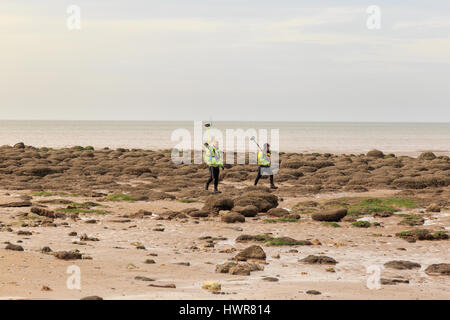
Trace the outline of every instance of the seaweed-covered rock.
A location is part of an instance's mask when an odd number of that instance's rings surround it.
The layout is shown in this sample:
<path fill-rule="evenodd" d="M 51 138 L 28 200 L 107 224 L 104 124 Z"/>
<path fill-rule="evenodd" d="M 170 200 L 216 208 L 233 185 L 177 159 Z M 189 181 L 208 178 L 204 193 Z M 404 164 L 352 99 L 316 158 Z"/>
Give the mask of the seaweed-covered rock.
<path fill-rule="evenodd" d="M 410 230 L 401 232 L 396 234 L 397 237 L 404 239 L 409 242 L 415 242 L 418 240 L 447 240 L 449 237 L 446 231 L 441 231 L 433 232 L 427 229 L 417 229 L 415 230 Z"/>
<path fill-rule="evenodd" d="M 318 221 L 322 221 L 335 222 L 339 221 L 347 215 L 347 209 L 336 209 L 338 210 L 323 211 L 312 214 L 312 219 Z"/>

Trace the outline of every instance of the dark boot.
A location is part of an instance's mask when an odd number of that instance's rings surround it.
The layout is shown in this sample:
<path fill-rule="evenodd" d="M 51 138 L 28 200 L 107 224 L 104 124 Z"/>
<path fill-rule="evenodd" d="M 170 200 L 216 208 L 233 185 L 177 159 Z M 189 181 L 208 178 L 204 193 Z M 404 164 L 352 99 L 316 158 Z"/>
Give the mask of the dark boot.
<path fill-rule="evenodd" d="M 277 187 L 273 184 L 271 184 L 270 188 L 273 189 L 278 189 L 278 187 Z"/>
<path fill-rule="evenodd" d="M 209 187 L 209 183 L 207 182 L 205 185 L 205 190 L 207 191 Z"/>
<path fill-rule="evenodd" d="M 215 186 L 214 191 L 215 194 L 221 193 L 221 191 L 219 191 Z"/>

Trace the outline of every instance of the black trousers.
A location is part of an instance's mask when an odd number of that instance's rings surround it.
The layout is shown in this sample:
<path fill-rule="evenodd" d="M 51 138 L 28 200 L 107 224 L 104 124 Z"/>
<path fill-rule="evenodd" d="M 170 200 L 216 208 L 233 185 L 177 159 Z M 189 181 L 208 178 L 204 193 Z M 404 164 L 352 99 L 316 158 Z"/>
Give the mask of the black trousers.
<path fill-rule="evenodd" d="M 254 185 L 258 185 L 257 184 L 263 173 L 266 175 L 269 175 L 270 180 L 270 184 L 273 185 L 274 185 L 274 181 L 273 174 L 270 167 L 266 167 L 258 166 L 258 171 L 257 176 L 255 180 Z"/>
<path fill-rule="evenodd" d="M 215 167 L 211 166 L 209 167 L 210 175 L 210 176 L 206 184 L 206 187 L 208 187 L 210 183 L 214 180 L 214 189 L 216 190 L 218 186 L 219 178 L 219 167 Z"/>

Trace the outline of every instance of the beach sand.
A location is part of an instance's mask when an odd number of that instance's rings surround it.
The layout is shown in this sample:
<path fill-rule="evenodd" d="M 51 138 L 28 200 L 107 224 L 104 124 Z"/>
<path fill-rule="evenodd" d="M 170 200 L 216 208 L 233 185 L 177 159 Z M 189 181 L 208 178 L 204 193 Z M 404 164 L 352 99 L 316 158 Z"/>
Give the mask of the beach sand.
<path fill-rule="evenodd" d="M 273 191 L 267 189 L 268 179 L 262 179 L 258 188 L 252 187 L 256 165 L 230 165 L 222 174 L 219 196 L 203 190 L 208 170 L 204 165 L 174 165 L 167 151 L 146 152 L 142 150 L 82 150 L 78 148 L 51 150 L 19 146 L 14 148 L 3 146 L 1 150 L 0 187 L 0 299 L 78 299 L 88 296 L 98 296 L 109 299 L 450 299 L 450 281 L 448 269 L 438 273 L 429 272 L 430 265 L 450 262 L 448 232 L 450 225 L 450 161 L 448 157 L 433 158 L 429 153 L 419 158 L 371 155 L 283 154 L 280 173 L 274 177 L 280 189 Z M 240 264 L 256 263 L 261 270 L 234 274 L 216 272 L 217 266 L 228 262 Z M 312 219 L 315 214 L 341 208 L 347 208 L 347 216 L 336 222 L 339 226 Z M 235 256 L 244 249 L 254 245 L 262 247 L 266 258 L 236 261 Z M 246 213 L 245 222 L 225 223 L 226 217 L 252 202 L 258 212 Z M 80 267 L 81 289 L 70 289 L 67 285 L 69 265 Z M 368 289 L 371 274 L 366 269 L 372 266 L 380 267 L 382 281 L 379 289 Z M 441 235 L 433 240 L 399 236 L 399 232 L 427 229 L 430 235 Z M 418 263 L 420 267 L 400 270 L 382 266 L 392 260 L 403 260 Z M 310 255 L 335 258 L 336 264 L 310 264 L 300 261 Z M 82 259 L 65 260 L 57 258 L 54 252 L 79 250 Z M 211 292 L 202 288 L 203 281 L 215 281 L 221 284 L 220 292 Z M 246 240 L 242 235 L 265 235 L 264 241 Z M 367 228 L 355 226 L 355 221 L 363 219 L 371 223 Z M 301 244 L 287 245 L 284 237 L 301 240 Z M 20 246 L 24 251 L 6 249 L 11 244 Z M 320 294 L 307 294 L 308 290 L 317 290 Z M 50 247 L 52 252 L 41 252 L 44 247 Z M 269 242 L 275 238 L 284 238 L 281 242 Z M 268 210 L 271 206 L 287 210 Z"/>

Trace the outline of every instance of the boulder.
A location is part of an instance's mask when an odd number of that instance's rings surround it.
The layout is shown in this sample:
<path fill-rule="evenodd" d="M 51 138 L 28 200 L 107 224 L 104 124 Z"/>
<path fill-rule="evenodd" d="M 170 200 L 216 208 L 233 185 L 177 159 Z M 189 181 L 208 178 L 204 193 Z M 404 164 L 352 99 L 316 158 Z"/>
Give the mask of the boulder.
<path fill-rule="evenodd" d="M 234 205 L 243 207 L 251 205 L 257 207 L 259 212 L 266 212 L 269 210 L 278 206 L 278 197 L 275 195 L 264 191 L 256 190 L 254 191 L 246 192 L 239 196 L 234 200 Z"/>
<path fill-rule="evenodd" d="M 25 144 L 22 142 L 18 142 L 20 143 L 16 143 L 13 147 L 13 148 L 18 149 L 23 149 L 25 148 Z"/>
<path fill-rule="evenodd" d="M 241 214 L 246 217 L 254 217 L 256 216 L 258 212 L 258 208 L 256 206 L 252 205 L 248 205 L 246 206 L 235 206 L 233 209 L 234 212 L 237 212 Z"/>
<path fill-rule="evenodd" d="M 336 209 L 338 210 L 334 210 L 319 212 L 312 214 L 312 219 L 318 221 L 338 222 L 339 221 L 347 215 L 347 209 Z"/>
<path fill-rule="evenodd" d="M 19 251 L 24 251 L 24 250 L 22 246 L 9 243 L 5 248 L 6 250 Z"/>
<path fill-rule="evenodd" d="M 432 160 L 436 159 L 436 157 L 434 153 L 430 152 L 424 152 L 422 153 L 421 153 L 419 157 L 418 158 L 418 159 L 423 160 Z"/>
<path fill-rule="evenodd" d="M 285 209 L 281 208 L 273 208 L 267 211 L 268 215 L 276 217 L 284 217 L 289 216 L 289 211 Z"/>
<path fill-rule="evenodd" d="M 256 245 L 251 245 L 253 246 L 248 247 L 237 254 L 234 259 L 240 261 L 245 261 L 248 259 L 266 260 L 266 255 L 264 251 L 260 246 Z"/>
<path fill-rule="evenodd" d="M 233 199 L 230 198 L 222 195 L 212 195 L 207 198 L 205 202 L 204 209 L 210 212 L 218 212 L 221 210 L 230 210 L 234 207 L 234 203 Z"/>
<path fill-rule="evenodd" d="M 226 212 L 228 213 L 224 213 L 221 217 L 221 220 L 226 223 L 245 222 L 245 218 L 242 214 L 235 212 Z"/>
<path fill-rule="evenodd" d="M 230 268 L 229 273 L 233 275 L 243 275 L 248 276 L 253 271 L 262 271 L 264 268 L 261 266 L 255 263 L 241 263 L 243 264 L 238 264 L 233 267 Z"/>
<path fill-rule="evenodd" d="M 382 151 L 375 149 L 372 150 L 367 153 L 368 158 L 369 157 L 376 158 L 384 158 L 384 153 Z"/>

